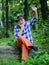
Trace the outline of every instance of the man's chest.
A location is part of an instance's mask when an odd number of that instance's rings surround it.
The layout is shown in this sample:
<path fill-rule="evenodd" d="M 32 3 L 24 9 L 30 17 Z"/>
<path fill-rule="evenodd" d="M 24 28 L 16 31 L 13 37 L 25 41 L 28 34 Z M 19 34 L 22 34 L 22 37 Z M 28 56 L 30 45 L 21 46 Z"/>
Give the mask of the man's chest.
<path fill-rule="evenodd" d="M 26 34 L 30 32 L 30 26 L 28 25 L 24 25 L 24 30 L 23 28 L 22 34 Z M 18 33 L 21 29 L 22 28 L 18 28 Z"/>

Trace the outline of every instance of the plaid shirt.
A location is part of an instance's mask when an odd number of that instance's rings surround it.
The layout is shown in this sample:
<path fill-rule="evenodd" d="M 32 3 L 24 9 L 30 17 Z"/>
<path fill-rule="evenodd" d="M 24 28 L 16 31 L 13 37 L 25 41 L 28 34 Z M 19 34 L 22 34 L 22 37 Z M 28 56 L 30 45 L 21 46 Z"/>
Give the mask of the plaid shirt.
<path fill-rule="evenodd" d="M 30 26 L 31 26 L 39 19 L 35 18 L 32 18 L 30 21 L 26 21 L 24 25 L 24 29 L 22 33 L 22 37 L 23 36 L 27 39 L 32 43 L 33 43 L 32 34 L 31 35 L 31 30 Z M 17 40 L 18 37 L 18 34 L 20 30 L 20 26 L 18 25 L 16 25 L 14 29 L 14 34 Z"/>

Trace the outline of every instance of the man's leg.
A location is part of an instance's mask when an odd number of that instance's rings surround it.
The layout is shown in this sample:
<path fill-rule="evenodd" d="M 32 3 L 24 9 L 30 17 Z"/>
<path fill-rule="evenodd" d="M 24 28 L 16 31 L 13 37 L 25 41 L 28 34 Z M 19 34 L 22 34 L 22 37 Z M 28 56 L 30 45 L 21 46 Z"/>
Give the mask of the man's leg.
<path fill-rule="evenodd" d="M 22 44 L 22 60 L 26 60 L 28 56 L 28 50 L 24 44 Z"/>

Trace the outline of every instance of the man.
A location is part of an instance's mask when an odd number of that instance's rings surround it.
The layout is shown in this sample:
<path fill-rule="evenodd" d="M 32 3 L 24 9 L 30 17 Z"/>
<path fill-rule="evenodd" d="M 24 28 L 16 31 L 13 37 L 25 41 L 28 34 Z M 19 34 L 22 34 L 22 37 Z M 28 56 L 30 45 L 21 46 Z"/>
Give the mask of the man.
<path fill-rule="evenodd" d="M 32 36 L 31 32 L 30 27 L 31 26 L 38 20 L 38 16 L 37 9 L 35 6 L 36 5 L 31 5 L 31 8 L 34 12 L 34 17 L 29 21 L 25 21 L 25 20 L 24 16 L 20 15 L 16 18 L 19 19 L 17 21 L 18 25 L 16 26 L 15 26 L 14 30 L 14 34 L 17 40 L 20 36 L 22 36 L 28 40 L 33 44 Z M 37 48 L 33 46 L 33 49 L 36 50 Z"/>

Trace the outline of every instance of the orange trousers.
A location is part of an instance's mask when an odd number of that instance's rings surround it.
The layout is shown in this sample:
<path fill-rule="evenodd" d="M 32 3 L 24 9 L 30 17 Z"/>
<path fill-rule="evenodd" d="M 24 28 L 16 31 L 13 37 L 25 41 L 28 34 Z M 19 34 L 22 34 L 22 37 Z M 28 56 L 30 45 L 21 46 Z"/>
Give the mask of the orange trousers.
<path fill-rule="evenodd" d="M 22 60 L 26 60 L 28 56 L 28 50 L 31 50 L 33 45 L 32 44 L 31 42 L 24 37 L 23 36 L 19 36 L 19 38 L 17 40 L 17 45 L 20 49 L 21 47 L 22 55 L 22 59 L 21 57 Z"/>

